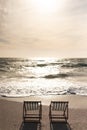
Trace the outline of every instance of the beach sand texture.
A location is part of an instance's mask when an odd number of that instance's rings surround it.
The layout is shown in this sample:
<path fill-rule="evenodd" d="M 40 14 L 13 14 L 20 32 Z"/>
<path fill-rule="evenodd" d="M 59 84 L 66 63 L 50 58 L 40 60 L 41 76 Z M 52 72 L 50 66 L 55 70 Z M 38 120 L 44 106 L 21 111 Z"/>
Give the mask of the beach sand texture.
<path fill-rule="evenodd" d="M 21 98 L 1 98 L 0 101 L 0 130 L 20 130 L 21 125 L 23 120 L 22 118 L 23 114 L 23 101 L 28 100 L 32 100 L 30 101 L 37 100 L 41 100 L 42 102 L 42 115 L 41 126 L 41 130 L 50 130 L 49 112 L 49 105 L 51 100 L 58 101 L 69 101 L 69 116 L 68 123 L 71 129 L 72 130 L 87 130 L 87 97 L 85 96 L 66 96 L 62 95 L 60 96 L 53 96 L 37 97 L 36 96 Z M 63 123 L 58 130 L 69 130 L 62 127 Z M 56 130 L 56 128 L 55 126 L 53 130 Z M 30 129 L 28 128 L 28 130 L 32 130 Z"/>

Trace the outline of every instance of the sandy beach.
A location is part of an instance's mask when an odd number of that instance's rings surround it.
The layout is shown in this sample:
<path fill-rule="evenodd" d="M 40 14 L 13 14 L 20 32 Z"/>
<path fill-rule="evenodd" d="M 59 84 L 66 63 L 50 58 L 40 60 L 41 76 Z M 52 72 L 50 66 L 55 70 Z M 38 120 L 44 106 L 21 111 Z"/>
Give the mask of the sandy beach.
<path fill-rule="evenodd" d="M 87 130 L 87 96 L 80 96 L 72 95 L 74 96 L 69 95 L 69 96 L 64 95 L 60 95 L 58 96 L 34 96 L 28 97 L 14 98 L 10 98 L 2 97 L 0 99 L 0 130 L 20 130 L 21 125 L 23 120 L 22 118 L 23 114 L 23 101 L 32 101 L 37 100 L 42 101 L 42 115 L 41 126 L 41 130 L 50 130 L 49 112 L 49 109 L 50 101 L 54 100 L 55 101 L 69 101 L 69 116 L 68 123 L 71 129 L 72 130 Z M 66 129 L 64 129 L 62 128 L 64 130 Z M 67 128 L 66 130 L 68 130 Z M 61 127 L 60 129 L 61 130 Z"/>

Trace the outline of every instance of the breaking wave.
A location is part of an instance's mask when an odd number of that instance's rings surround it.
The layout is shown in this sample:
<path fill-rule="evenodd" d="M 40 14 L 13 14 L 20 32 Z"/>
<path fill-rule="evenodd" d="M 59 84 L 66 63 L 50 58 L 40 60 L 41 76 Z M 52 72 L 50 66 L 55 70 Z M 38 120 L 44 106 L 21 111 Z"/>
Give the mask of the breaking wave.
<path fill-rule="evenodd" d="M 16 97 L 24 96 L 39 95 L 55 95 L 66 94 L 70 94 L 87 95 L 87 60 L 86 58 L 82 59 L 59 59 L 61 60 L 55 59 L 46 59 L 42 60 L 34 59 L 28 59 L 10 58 L 0 58 L 0 94 L 1 96 Z"/>

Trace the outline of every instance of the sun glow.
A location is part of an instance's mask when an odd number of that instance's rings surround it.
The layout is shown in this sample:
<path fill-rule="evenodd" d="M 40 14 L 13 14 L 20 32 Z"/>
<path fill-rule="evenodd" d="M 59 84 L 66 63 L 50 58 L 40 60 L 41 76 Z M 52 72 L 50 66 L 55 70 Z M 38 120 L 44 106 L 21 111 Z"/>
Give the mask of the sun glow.
<path fill-rule="evenodd" d="M 58 10 L 62 7 L 63 3 L 62 1 L 64 0 L 35 0 L 33 1 L 35 5 L 38 12 L 41 13 L 47 13 L 45 14 L 49 13 L 52 13 Z"/>

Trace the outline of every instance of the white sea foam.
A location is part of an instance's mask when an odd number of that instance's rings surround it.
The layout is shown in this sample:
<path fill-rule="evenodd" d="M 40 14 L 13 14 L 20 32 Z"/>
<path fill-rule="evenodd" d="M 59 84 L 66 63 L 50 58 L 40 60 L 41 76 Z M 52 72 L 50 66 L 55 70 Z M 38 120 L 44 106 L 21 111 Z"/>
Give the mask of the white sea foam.
<path fill-rule="evenodd" d="M 39 60 L 35 59 L 31 60 L 19 59 L 7 59 L 4 58 L 0 59 L 0 95 L 2 96 L 15 97 L 37 95 L 55 95 L 66 94 L 70 94 L 87 95 L 87 77 L 86 58 L 85 61 L 85 66 L 84 64 L 84 60 L 82 59 L 74 59 L 56 60 Z M 1 71 L 4 70 L 3 72 Z M 78 63 L 78 67 L 77 65 Z M 80 65 L 81 63 L 81 67 Z M 83 67 L 82 65 L 83 63 Z M 74 63 L 75 62 L 77 63 Z"/>

